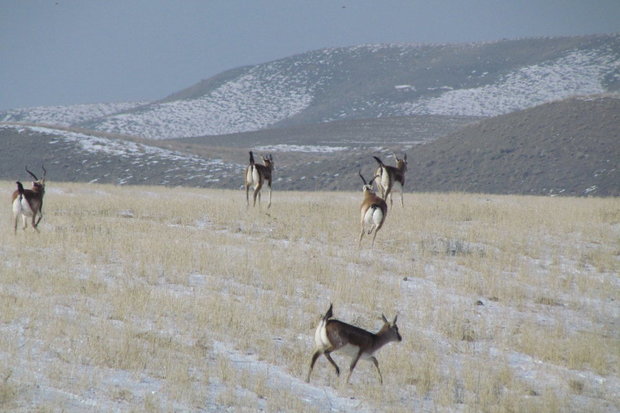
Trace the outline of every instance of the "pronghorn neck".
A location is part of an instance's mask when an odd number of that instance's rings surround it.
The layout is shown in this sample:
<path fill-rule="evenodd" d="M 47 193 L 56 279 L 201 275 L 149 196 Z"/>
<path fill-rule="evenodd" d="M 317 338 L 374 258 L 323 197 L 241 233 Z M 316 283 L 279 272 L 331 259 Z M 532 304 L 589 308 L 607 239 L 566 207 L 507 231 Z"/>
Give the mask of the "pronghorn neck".
<path fill-rule="evenodd" d="M 363 195 L 364 193 L 364 200 L 372 200 L 378 197 L 377 196 L 377 195 L 373 189 L 368 186 L 366 186 L 365 185 Z"/>
<path fill-rule="evenodd" d="M 395 341 L 399 341 L 397 334 L 394 334 L 393 327 L 388 324 L 384 324 L 380 331 L 375 334 L 375 338 L 373 348 L 373 352 L 379 349 L 385 345 L 391 342 Z"/>

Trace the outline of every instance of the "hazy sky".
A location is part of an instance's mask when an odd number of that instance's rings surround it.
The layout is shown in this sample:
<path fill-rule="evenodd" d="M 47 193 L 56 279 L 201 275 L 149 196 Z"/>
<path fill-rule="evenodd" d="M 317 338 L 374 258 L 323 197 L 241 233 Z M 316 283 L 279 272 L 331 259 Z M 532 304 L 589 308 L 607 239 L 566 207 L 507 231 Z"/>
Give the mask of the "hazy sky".
<path fill-rule="evenodd" d="M 320 48 L 373 43 L 446 43 L 490 41 L 506 38 L 575 35 L 620 32 L 620 0 L 275 0 L 99 0 L 0 0 L 0 110 L 32 106 L 153 100 L 161 98 L 225 70 L 245 65 L 261 63 Z"/>

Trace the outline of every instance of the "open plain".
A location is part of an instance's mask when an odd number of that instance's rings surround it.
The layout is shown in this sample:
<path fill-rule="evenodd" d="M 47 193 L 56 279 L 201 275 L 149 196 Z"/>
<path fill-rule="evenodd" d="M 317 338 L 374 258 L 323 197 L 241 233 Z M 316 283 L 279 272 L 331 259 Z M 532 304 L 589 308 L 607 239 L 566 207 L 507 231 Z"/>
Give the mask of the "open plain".
<path fill-rule="evenodd" d="M 247 208 L 243 191 L 48 182 L 39 234 L 31 228 L 13 234 L 9 199 L 15 183 L 0 182 L 5 205 L 0 210 L 0 402 L 0 411 L 314 411 L 615 412 L 620 408 L 620 199 L 444 193 L 405 194 L 404 209 L 396 201 L 371 251 L 368 237 L 358 249 L 360 192 L 274 192 L 272 208 Z M 402 342 L 389 344 L 377 353 L 384 380 L 382 387 L 372 364 L 361 360 L 347 386 L 323 357 L 316 363 L 310 384 L 304 382 L 313 349 L 314 328 L 332 302 L 336 318 L 372 331 L 379 329 L 382 312 L 390 319 L 397 313 Z M 349 360 L 335 352 L 334 358 L 346 374 Z"/>

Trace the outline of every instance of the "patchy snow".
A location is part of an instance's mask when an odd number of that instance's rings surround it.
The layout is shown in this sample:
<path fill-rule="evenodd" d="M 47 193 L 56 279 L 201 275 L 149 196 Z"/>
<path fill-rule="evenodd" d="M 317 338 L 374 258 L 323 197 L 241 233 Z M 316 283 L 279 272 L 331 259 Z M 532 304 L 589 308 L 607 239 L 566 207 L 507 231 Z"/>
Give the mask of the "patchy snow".
<path fill-rule="evenodd" d="M 129 111 L 146 103 L 147 102 L 125 102 L 123 103 L 110 103 L 88 104 L 82 104 L 66 106 L 45 106 L 10 110 L 6 111 L 0 119 L 3 122 L 21 122 L 30 123 L 51 124 L 59 126 L 69 126 L 87 122 L 110 115 L 115 113 Z"/>
<path fill-rule="evenodd" d="M 435 98 L 424 98 L 417 101 L 403 103 L 395 106 L 406 115 L 432 114 L 474 116 L 495 116 L 545 103 L 550 101 L 563 99 L 575 95 L 591 95 L 605 92 L 602 82 L 605 75 L 611 71 L 620 70 L 620 60 L 603 51 L 575 51 L 562 58 L 544 64 L 528 66 L 507 75 L 499 82 L 477 88 L 450 90 Z"/>
<path fill-rule="evenodd" d="M 235 80 L 225 83 L 207 95 L 192 100 L 180 100 L 152 105 L 139 113 L 127 113 L 111 116 L 96 125 L 96 129 L 102 131 L 141 136 L 153 139 L 159 139 L 205 135 L 214 135 L 247 131 L 263 128 L 293 116 L 309 106 L 313 97 L 310 89 L 298 84 L 294 80 L 276 72 L 269 76 L 259 76 L 256 72 L 261 67 L 252 69 L 246 74 Z"/>
<path fill-rule="evenodd" d="M 330 153 L 342 151 L 349 149 L 350 148 L 339 146 L 313 145 L 296 145 L 278 144 L 276 145 L 268 145 L 260 146 L 253 148 L 257 151 L 266 152 L 297 152 L 320 153 Z"/>
<path fill-rule="evenodd" d="M 191 154 L 161 148 L 127 140 L 107 138 L 88 134 L 35 126 L 22 126 L 0 125 L 0 128 L 15 128 L 21 133 L 27 130 L 57 137 L 55 142 L 66 141 L 76 143 L 81 151 L 91 154 L 115 158 L 126 162 L 131 168 L 119 172 L 121 176 L 115 182 L 120 185 L 140 182 L 140 178 L 136 176 L 141 168 L 158 165 L 164 165 L 168 167 L 162 172 L 161 184 L 168 184 L 175 175 L 184 175 L 189 183 L 193 180 L 203 183 L 219 181 L 224 174 L 228 173 L 237 174 L 246 166 L 224 161 L 218 158 L 207 159 Z M 99 161 L 93 160 L 90 166 L 94 166 Z M 104 163 L 106 159 L 94 157 Z M 97 177 L 91 183 L 98 182 Z"/>

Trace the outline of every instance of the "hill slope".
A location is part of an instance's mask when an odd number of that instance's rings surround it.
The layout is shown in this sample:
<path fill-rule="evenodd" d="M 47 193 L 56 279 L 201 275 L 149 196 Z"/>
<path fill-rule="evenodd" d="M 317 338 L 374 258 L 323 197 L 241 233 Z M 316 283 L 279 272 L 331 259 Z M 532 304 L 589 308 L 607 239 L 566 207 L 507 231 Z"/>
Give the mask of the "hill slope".
<path fill-rule="evenodd" d="M 522 111 L 496 117 L 466 126 L 459 131 L 417 148 L 413 153 L 410 171 L 414 181 L 411 186 L 417 190 L 482 192 L 495 193 L 598 195 L 620 195 L 620 100 L 612 97 L 595 98 L 575 98 L 543 105 Z"/>
<path fill-rule="evenodd" d="M 620 99 L 612 97 L 571 98 L 472 123 L 465 118 L 445 118 L 429 116 L 342 121 L 220 136 L 162 141 L 135 140 L 129 141 L 99 134 L 36 127 L 0 126 L 0 139 L 6 147 L 0 153 L 0 180 L 28 179 L 23 169 L 25 164 L 35 168 L 42 160 L 46 164 L 51 179 L 59 181 L 87 181 L 122 184 L 158 184 L 226 188 L 240 188 L 249 149 L 273 153 L 275 161 L 274 190 L 358 190 L 360 182 L 357 171 L 361 169 L 370 175 L 376 164 L 370 155 L 380 155 L 389 164 L 392 151 L 408 153 L 409 163 L 406 191 L 458 191 L 498 193 L 586 195 L 620 196 Z"/>
<path fill-rule="evenodd" d="M 335 120 L 417 115 L 495 116 L 575 95 L 597 94 L 620 89 L 620 34 L 582 37 L 508 40 L 491 43 L 447 45 L 370 45 L 314 51 L 263 64 L 235 69 L 201 82 L 160 101 L 128 108 L 102 115 L 99 111 L 91 117 L 77 116 L 70 124 L 107 132 L 157 139 L 226 134 L 270 128 L 326 122 Z M 35 112 L 11 111 L 0 114 L 0 118 L 9 121 L 46 122 L 59 119 L 52 109 L 48 117 L 41 108 Z"/>

